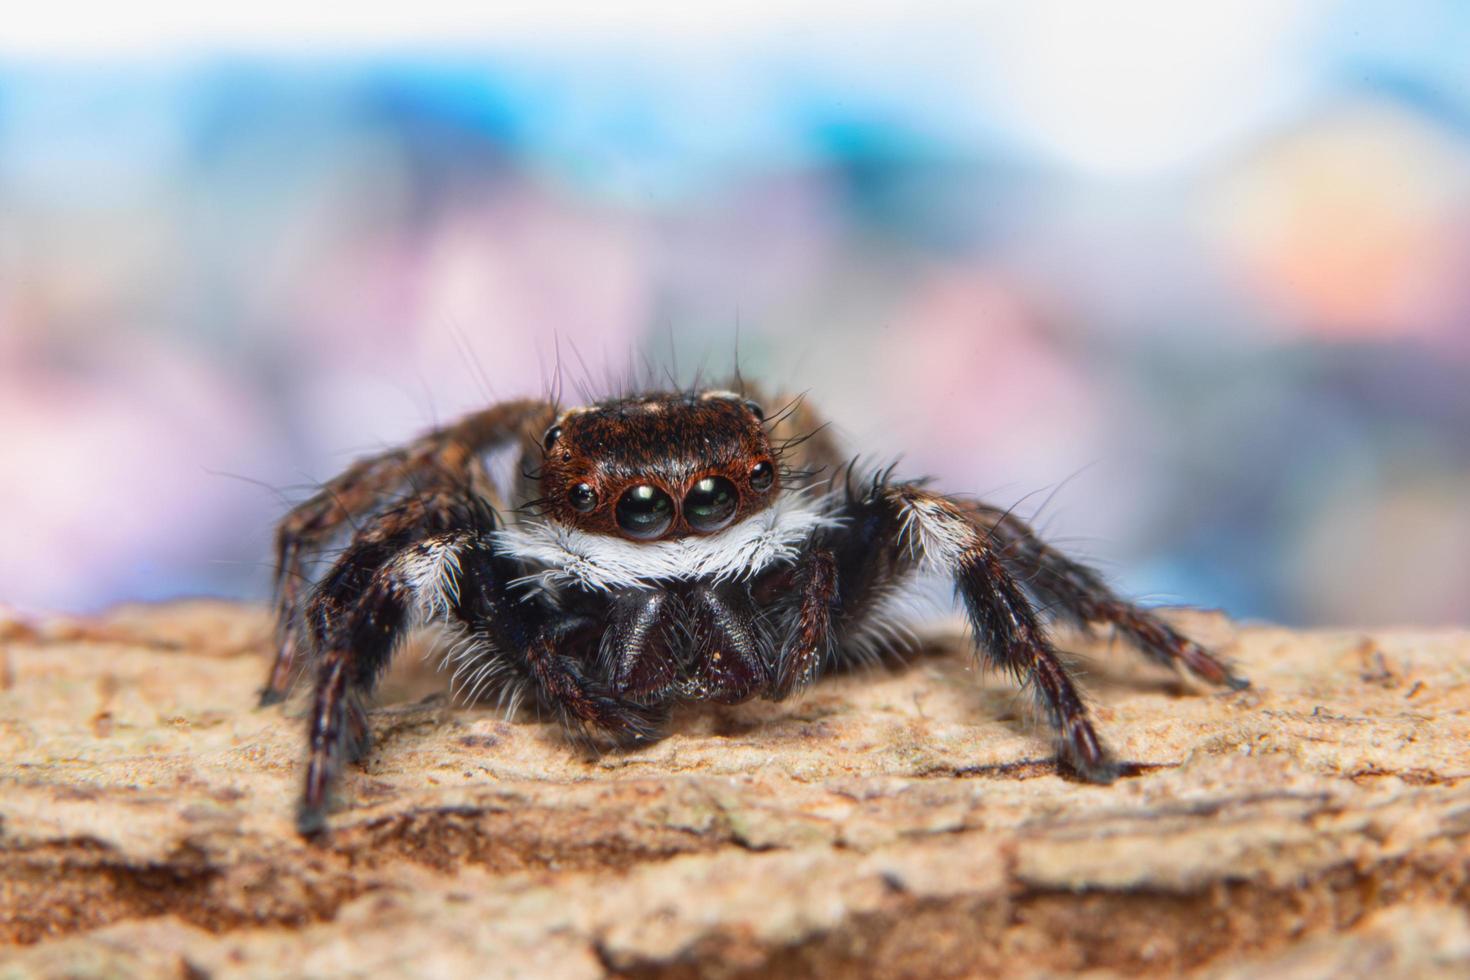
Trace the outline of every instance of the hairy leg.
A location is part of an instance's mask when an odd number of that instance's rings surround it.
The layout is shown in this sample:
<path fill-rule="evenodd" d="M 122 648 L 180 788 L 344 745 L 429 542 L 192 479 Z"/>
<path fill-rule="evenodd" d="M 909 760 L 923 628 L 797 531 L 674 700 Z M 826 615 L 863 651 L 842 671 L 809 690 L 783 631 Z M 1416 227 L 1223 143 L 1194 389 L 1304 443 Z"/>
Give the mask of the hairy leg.
<path fill-rule="evenodd" d="M 838 600 L 838 568 L 833 553 L 824 547 L 819 546 L 809 551 L 793 566 L 766 587 L 786 593 L 792 598 L 784 604 L 790 611 L 782 618 L 784 635 L 778 639 L 772 686 L 768 695 L 774 700 L 780 700 L 807 687 L 830 658 L 835 639 L 834 616 Z"/>
<path fill-rule="evenodd" d="M 645 744 L 662 738 L 665 713 L 662 705 L 646 705 L 616 695 L 602 683 L 586 675 L 584 668 L 597 645 L 603 621 L 586 617 L 577 617 L 549 622 L 539 630 L 525 649 L 518 653 L 535 685 L 540 702 L 556 713 L 565 731 L 576 742 L 590 746 L 599 736 L 623 747 Z"/>
<path fill-rule="evenodd" d="M 344 762 L 361 757 L 369 743 L 364 704 L 408 629 L 418 622 L 442 617 L 457 623 L 475 640 L 481 657 L 505 657 L 511 670 L 531 681 L 540 699 L 576 728 L 597 728 L 621 743 L 656 738 L 660 719 L 653 711 L 616 698 L 582 675 L 579 658 L 563 653 L 562 644 L 589 633 L 595 622 L 584 617 L 563 618 L 511 588 L 520 569 L 495 554 L 492 537 L 493 517 L 473 496 L 446 488 L 414 498 L 382 515 L 359 534 L 316 588 L 307 608 L 308 629 L 314 641 L 315 693 L 309 720 L 307 772 L 297 821 L 302 834 L 322 830 L 330 790 Z"/>
<path fill-rule="evenodd" d="M 426 611 L 447 599 L 448 579 L 428 573 L 429 564 L 464 547 L 473 532 L 429 536 L 412 543 L 388 540 L 363 542 L 349 549 L 310 601 L 309 615 L 318 650 L 313 707 L 309 717 L 307 770 L 297 826 L 304 835 L 323 828 L 329 792 L 344 762 L 363 757 L 369 746 L 364 704 L 417 611 Z"/>
<path fill-rule="evenodd" d="M 284 700 L 301 650 L 299 623 L 303 594 L 310 580 L 305 568 L 308 558 L 335 536 L 346 522 L 377 507 L 382 496 L 399 487 L 407 456 L 398 450 L 355 463 L 308 500 L 293 508 L 278 525 L 275 534 L 275 609 L 277 652 L 259 702 L 264 706 Z"/>
<path fill-rule="evenodd" d="M 1030 688 L 1057 735 L 1059 756 L 1080 776 L 1094 782 L 1111 782 L 1119 770 L 1093 727 L 1085 703 L 1047 635 L 1039 615 L 1008 568 L 988 532 L 961 503 L 910 484 L 886 484 L 880 479 L 864 491 L 851 496 L 845 513 L 847 529 L 831 539 L 839 571 L 838 592 L 841 604 L 839 643 L 872 627 L 868 620 L 884 595 L 919 569 L 928 569 L 951 580 L 966 612 L 978 649 L 987 659 Z"/>
<path fill-rule="evenodd" d="M 1078 625 L 1110 624 L 1154 661 L 1176 669 L 1181 665 L 1208 682 L 1240 689 L 1250 686 L 1246 679 L 1233 673 L 1227 665 L 1198 643 L 1186 637 L 1150 611 L 1126 601 L 1113 592 L 1095 571 L 1073 560 L 1041 540 L 1027 524 L 1010 513 L 978 503 L 967 507 L 988 530 L 999 550 L 1002 562 L 1016 573 L 1027 589 L 1037 595 L 1052 611 Z"/>
<path fill-rule="evenodd" d="M 358 461 L 288 513 L 277 526 L 275 537 L 275 583 L 276 655 L 259 701 L 263 706 L 280 702 L 285 697 L 301 652 L 300 618 L 303 596 L 310 578 L 305 566 L 349 524 L 379 509 L 386 497 L 434 483 L 440 474 L 448 473 L 467 485 L 475 483 L 478 455 L 496 446 L 527 436 L 553 413 L 550 405 L 532 400 L 502 403 L 429 433 L 412 444 Z"/>

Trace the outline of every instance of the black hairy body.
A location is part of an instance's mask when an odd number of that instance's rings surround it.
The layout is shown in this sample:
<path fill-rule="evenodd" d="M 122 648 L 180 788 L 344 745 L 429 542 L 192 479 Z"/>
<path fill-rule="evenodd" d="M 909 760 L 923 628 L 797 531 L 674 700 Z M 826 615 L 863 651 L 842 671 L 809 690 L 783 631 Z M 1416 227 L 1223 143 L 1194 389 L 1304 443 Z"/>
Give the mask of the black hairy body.
<path fill-rule="evenodd" d="M 1062 763 L 1082 779 L 1108 783 L 1118 772 L 1048 634 L 1047 619 L 1113 627 L 1147 656 L 1216 684 L 1245 686 L 1219 659 L 1148 611 L 1118 597 L 1096 573 L 1050 547 L 1013 514 L 976 501 L 944 496 L 885 471 L 859 476 L 799 401 L 770 417 L 742 392 L 695 390 L 648 392 L 569 409 L 538 401 L 505 402 L 430 433 L 413 444 L 356 463 L 284 518 L 277 531 L 278 654 L 261 701 L 280 701 L 299 667 L 312 678 L 307 770 L 298 823 L 304 834 L 323 829 L 329 792 L 344 761 L 361 758 L 369 744 L 365 704 L 403 635 L 420 622 L 443 621 L 457 634 L 450 660 L 466 694 L 528 695 L 560 718 L 572 736 L 632 746 L 662 737 L 671 706 L 684 701 L 740 702 L 753 697 L 787 698 L 825 671 L 901 644 L 903 597 L 922 577 L 946 578 L 966 611 L 978 652 L 1028 686 L 1053 729 Z M 311 583 L 305 568 L 351 528 L 346 545 L 327 572 Z M 493 478 L 490 459 L 505 451 L 517 455 L 520 476 L 504 487 Z"/>

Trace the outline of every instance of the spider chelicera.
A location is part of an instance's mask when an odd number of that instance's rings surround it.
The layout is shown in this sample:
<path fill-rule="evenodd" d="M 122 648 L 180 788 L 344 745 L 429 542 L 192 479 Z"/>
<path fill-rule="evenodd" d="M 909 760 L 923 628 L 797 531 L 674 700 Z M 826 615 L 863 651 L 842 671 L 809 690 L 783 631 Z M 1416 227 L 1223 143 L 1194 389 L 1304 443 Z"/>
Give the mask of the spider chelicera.
<path fill-rule="evenodd" d="M 799 399 L 770 416 L 743 392 L 697 389 L 647 392 L 564 410 L 546 401 L 513 401 L 492 406 L 397 449 L 357 462 L 284 517 L 276 534 L 278 651 L 261 703 L 283 700 L 299 663 L 313 679 L 307 769 L 297 826 L 307 835 L 324 829 L 329 790 L 344 762 L 362 758 L 370 742 L 365 704 L 400 640 L 414 625 L 440 620 L 459 633 L 452 652 L 458 684 L 471 698 L 490 688 L 531 695 L 573 734 L 630 746 L 661 738 L 670 706 L 682 701 L 740 702 L 758 696 L 779 700 L 799 691 L 825 670 L 880 653 L 896 636 L 905 593 L 926 575 L 951 581 L 982 656 L 1027 684 L 1054 729 L 1061 762 L 1083 779 L 1106 784 L 1119 774 L 1046 630 L 1046 618 L 1113 627 L 1147 656 L 1216 684 L 1246 686 L 1221 660 L 1150 612 L 1117 596 L 1096 573 L 1053 549 L 1010 512 L 894 478 L 892 469 L 860 476 Z M 305 567 L 350 528 L 356 528 L 329 570 L 311 585 Z M 521 461 L 512 487 L 500 487 L 489 460 L 510 451 Z"/>

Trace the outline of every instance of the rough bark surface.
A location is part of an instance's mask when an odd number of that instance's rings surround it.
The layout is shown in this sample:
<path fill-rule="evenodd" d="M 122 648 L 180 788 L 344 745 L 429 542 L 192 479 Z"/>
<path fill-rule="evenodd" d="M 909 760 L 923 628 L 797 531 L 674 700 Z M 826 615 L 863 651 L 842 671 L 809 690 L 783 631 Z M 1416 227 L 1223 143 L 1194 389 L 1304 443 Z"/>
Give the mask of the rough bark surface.
<path fill-rule="evenodd" d="M 1470 634 L 1452 632 L 1300 633 L 1191 614 L 1183 624 L 1218 644 L 1256 684 L 1248 692 L 1215 692 L 1160 673 L 1105 641 L 1072 637 L 1103 731 L 1132 771 L 1111 788 L 1078 784 L 1058 774 L 1023 698 L 1001 678 L 980 671 L 955 637 L 905 666 L 825 680 L 798 701 L 683 712 L 666 742 L 634 752 L 591 758 L 570 748 L 551 725 L 448 702 L 442 677 L 414 664 L 395 672 L 372 720 L 376 746 L 364 767 L 348 770 L 329 842 L 309 845 L 291 827 L 303 739 L 300 705 L 256 710 L 269 630 L 260 610 L 215 602 L 119 610 L 98 620 L 0 624 L 0 977 L 501 975 L 534 977 L 1023 976 L 1075 971 L 1222 976 L 1466 976 L 1470 957 Z"/>

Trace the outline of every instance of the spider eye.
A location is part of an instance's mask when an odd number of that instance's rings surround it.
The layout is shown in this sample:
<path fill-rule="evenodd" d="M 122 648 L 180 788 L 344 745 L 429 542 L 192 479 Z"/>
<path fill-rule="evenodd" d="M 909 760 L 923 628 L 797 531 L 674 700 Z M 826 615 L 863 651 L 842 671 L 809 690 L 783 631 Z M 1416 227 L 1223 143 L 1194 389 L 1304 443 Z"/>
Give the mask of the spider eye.
<path fill-rule="evenodd" d="M 575 485 L 568 491 L 568 501 L 574 509 L 581 513 L 587 513 L 595 509 L 597 502 L 597 495 L 595 490 L 590 484 L 583 482 Z"/>
<path fill-rule="evenodd" d="M 560 425 L 554 425 L 545 432 L 543 439 L 543 446 L 548 452 L 562 433 L 562 429 Z"/>
<path fill-rule="evenodd" d="M 759 492 L 764 492 L 772 486 L 774 479 L 774 468 L 770 460 L 762 460 L 753 466 L 750 472 L 749 481 L 752 488 Z"/>
<path fill-rule="evenodd" d="M 646 540 L 660 537 L 672 524 L 674 513 L 674 504 L 668 494 L 656 487 L 645 484 L 632 487 L 623 493 L 616 506 L 616 519 L 619 526 L 629 537 Z"/>
<path fill-rule="evenodd" d="M 697 481 L 689 491 L 684 499 L 683 507 L 684 515 L 692 528 L 702 532 L 716 531 L 726 526 L 734 515 L 738 506 L 738 490 L 732 482 L 722 477 L 712 476 Z"/>
<path fill-rule="evenodd" d="M 760 421 L 764 421 L 766 417 L 763 407 L 754 400 L 746 400 L 744 403 L 745 407 Z"/>

